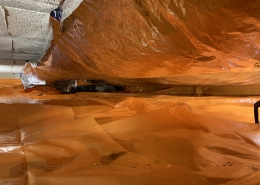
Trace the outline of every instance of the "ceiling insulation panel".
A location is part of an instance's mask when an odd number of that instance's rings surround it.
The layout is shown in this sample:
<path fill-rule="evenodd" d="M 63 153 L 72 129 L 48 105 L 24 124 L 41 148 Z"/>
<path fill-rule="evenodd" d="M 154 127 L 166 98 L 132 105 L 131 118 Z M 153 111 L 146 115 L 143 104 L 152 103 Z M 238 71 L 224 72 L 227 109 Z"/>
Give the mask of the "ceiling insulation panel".
<path fill-rule="evenodd" d="M 33 11 L 49 13 L 54 7 L 57 7 L 60 1 L 61 0 L 1 0 L 0 5 L 0 6 L 11 7 L 28 10 L 32 10 Z"/>
<path fill-rule="evenodd" d="M 0 35 L 2 35 L 7 36 L 8 34 L 6 25 L 5 16 L 5 11 L 3 7 L 1 5 L 0 8 L 0 26 L 1 24 L 0 29 Z M 2 41 L 3 40 L 0 40 L 0 44 Z"/>
<path fill-rule="evenodd" d="M 39 54 L 37 53 L 28 53 L 24 52 L 8 51 L 0 51 L 0 60 L 10 60 L 10 61 L 15 60 L 24 60 L 24 63 L 26 60 L 30 60 L 31 61 L 35 59 L 39 59 Z M 0 63 L 1 65 L 2 61 Z"/>
<path fill-rule="evenodd" d="M 0 37 L 0 50 L 3 51 L 12 51 L 12 39 L 9 37 Z M 1 59 L 1 55 L 0 57 Z"/>
<path fill-rule="evenodd" d="M 44 13 L 40 12 L 36 12 L 28 10 L 19 9 L 10 7 L 5 7 L 5 8 L 9 15 L 7 16 L 6 21 L 7 19 L 8 31 L 9 35 L 14 36 L 16 36 L 22 38 L 45 38 L 48 31 L 49 14 Z"/>
<path fill-rule="evenodd" d="M 45 41 L 45 39 L 29 39 L 17 38 L 13 38 L 14 43 L 13 46 L 14 50 L 18 52 L 22 52 L 35 53 L 39 53 L 40 49 L 41 51 L 43 47 L 43 41 Z"/>
<path fill-rule="evenodd" d="M 23 64 L 27 60 L 38 62 L 41 56 L 46 48 L 46 43 L 50 41 L 49 26 L 49 19 L 51 10 L 56 8 L 60 2 L 60 0 L 1 0 L 0 5 L 0 64 L 7 65 L 6 61 L 10 62 L 9 65 L 13 66 L 13 62 L 18 61 L 23 61 Z M 0 68 L 0 73 L 4 73 L 3 72 Z"/>
<path fill-rule="evenodd" d="M 62 17 L 61 21 L 65 21 L 63 20 L 66 19 L 80 4 L 83 0 L 67 0 L 66 2 L 66 0 L 63 2 L 62 9 L 64 10 L 66 10 L 62 12 Z"/>

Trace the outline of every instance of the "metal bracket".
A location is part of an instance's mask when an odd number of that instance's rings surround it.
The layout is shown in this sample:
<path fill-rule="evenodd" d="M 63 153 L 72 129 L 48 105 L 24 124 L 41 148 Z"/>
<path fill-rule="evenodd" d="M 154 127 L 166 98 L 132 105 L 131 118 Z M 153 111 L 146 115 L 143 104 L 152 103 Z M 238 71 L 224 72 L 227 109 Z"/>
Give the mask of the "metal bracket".
<path fill-rule="evenodd" d="M 258 109 L 260 106 L 260 100 L 254 104 L 254 113 L 255 123 L 258 124 L 259 124 L 259 118 Z"/>

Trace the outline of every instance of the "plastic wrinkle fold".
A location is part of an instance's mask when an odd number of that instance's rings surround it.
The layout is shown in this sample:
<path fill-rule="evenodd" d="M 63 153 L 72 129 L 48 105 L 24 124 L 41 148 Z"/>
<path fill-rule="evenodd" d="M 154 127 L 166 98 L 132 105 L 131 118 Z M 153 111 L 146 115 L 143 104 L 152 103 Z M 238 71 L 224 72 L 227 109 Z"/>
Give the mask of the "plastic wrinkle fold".
<path fill-rule="evenodd" d="M 54 35 L 49 48 L 37 66 L 27 63 L 22 72 L 21 77 L 25 90 L 20 84 L 2 85 L 10 82 L 0 83 L 0 184 L 21 185 L 88 185 L 159 185 L 260 185 L 260 146 L 259 125 L 254 123 L 254 103 L 259 101 L 260 83 L 260 47 L 260 0 L 226 0 L 83 0 L 73 12 L 71 7 L 75 7 L 81 0 L 69 0 L 59 5 L 61 17 L 50 17 L 50 25 Z M 115 86 L 124 86 L 124 92 L 110 93 L 78 92 L 74 94 L 59 94 L 58 89 L 68 92 L 82 82 L 86 83 L 95 82 Z M 44 88 L 36 85 L 53 84 Z"/>
<path fill-rule="evenodd" d="M 1 101 L 6 97 L 4 93 L 13 91 L 13 104 L 0 104 L 0 160 L 0 183 L 15 185 L 43 185 L 47 184 L 66 185 L 75 184 L 79 185 L 92 184 L 96 185 L 111 184 L 135 185 L 152 184 L 176 184 L 180 185 L 193 184 L 208 185 L 225 184 L 257 185 L 259 181 L 259 125 L 253 123 L 253 114 L 252 105 L 257 101 L 257 97 L 239 98 L 207 97 L 181 97 L 167 96 L 141 97 L 127 97 L 123 94 L 91 93 L 81 93 L 73 95 L 51 95 L 48 88 L 45 96 L 33 96 L 32 91 L 26 93 L 17 91 L 11 87 L 1 87 L 0 96 Z M 36 101 L 30 105 L 28 100 Z"/>
<path fill-rule="evenodd" d="M 179 0 L 175 1 L 141 0 L 98 1 L 90 0 L 83 0 L 79 6 L 61 23 L 51 17 L 50 21 L 54 32 L 54 38 L 48 50 L 38 66 L 31 73 L 38 78 L 48 83 L 60 80 L 93 79 L 102 79 L 113 85 L 145 86 L 182 85 L 250 85 L 259 84 L 260 80 L 259 61 L 259 44 L 260 40 L 259 27 L 260 16 L 258 12 L 260 4 L 257 0 L 247 2 L 240 0 L 210 0 L 206 2 L 197 0 L 193 1 Z M 64 15 L 68 15 L 72 10 L 64 5 L 62 10 Z"/>

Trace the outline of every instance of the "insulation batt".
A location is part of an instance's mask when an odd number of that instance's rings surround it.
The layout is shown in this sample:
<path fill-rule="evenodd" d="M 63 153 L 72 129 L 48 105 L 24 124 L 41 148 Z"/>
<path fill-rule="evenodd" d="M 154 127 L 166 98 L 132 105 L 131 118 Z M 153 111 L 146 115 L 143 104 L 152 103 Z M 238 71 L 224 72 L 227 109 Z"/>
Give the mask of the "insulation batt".
<path fill-rule="evenodd" d="M 104 79 L 112 84 L 123 85 L 245 85 L 259 84 L 260 80 L 259 61 L 260 26 L 259 1 L 255 0 L 246 1 L 242 0 L 210 0 L 206 1 L 194 0 L 126 0 L 109 1 L 105 0 L 84 0 L 73 13 L 61 23 L 51 18 L 51 24 L 54 31 L 54 37 L 51 46 L 42 59 L 40 64 L 32 73 L 39 78 L 48 82 L 67 79 Z M 64 8 L 63 12 L 69 11 Z"/>

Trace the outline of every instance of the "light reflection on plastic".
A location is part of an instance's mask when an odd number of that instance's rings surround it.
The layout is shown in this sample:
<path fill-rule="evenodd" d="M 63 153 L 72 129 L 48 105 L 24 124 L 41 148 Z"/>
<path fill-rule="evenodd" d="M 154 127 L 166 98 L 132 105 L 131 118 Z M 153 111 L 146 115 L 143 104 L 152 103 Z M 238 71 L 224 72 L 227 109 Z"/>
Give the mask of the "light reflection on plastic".
<path fill-rule="evenodd" d="M 3 147 L 0 147 L 0 153 L 6 153 L 11 152 L 16 150 L 21 149 L 21 146 L 7 146 Z"/>

